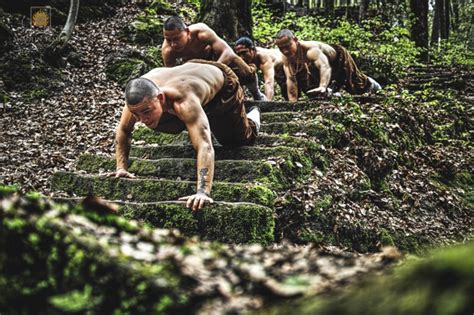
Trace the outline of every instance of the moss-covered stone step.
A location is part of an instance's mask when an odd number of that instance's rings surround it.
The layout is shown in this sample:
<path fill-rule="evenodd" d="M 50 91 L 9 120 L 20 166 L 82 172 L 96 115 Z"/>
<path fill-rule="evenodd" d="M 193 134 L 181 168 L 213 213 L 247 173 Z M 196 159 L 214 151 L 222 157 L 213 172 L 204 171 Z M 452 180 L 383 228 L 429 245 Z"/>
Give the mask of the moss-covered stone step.
<path fill-rule="evenodd" d="M 262 113 L 261 118 L 261 123 L 287 122 L 301 122 L 314 119 L 316 117 L 321 115 L 321 111 L 315 110 L 309 110 L 302 112 L 289 111 L 281 112 L 268 112 Z"/>
<path fill-rule="evenodd" d="M 150 129 L 143 126 L 138 126 L 133 133 L 133 138 L 136 145 L 149 144 L 172 145 L 190 145 L 188 134 L 186 131 L 176 135 L 172 134 L 158 133 Z M 311 141 L 300 137 L 295 137 L 291 136 L 287 133 L 277 134 L 267 134 L 264 130 L 260 130 L 260 132 L 253 147 L 258 146 L 276 146 L 305 147 L 306 142 L 307 143 Z M 229 148 L 229 150 L 239 150 L 236 148 Z M 213 145 L 219 145 L 216 140 Z"/>
<path fill-rule="evenodd" d="M 274 123 L 262 124 L 261 131 L 269 134 L 285 134 L 296 135 L 303 134 L 317 138 L 323 145 L 334 146 L 340 139 L 342 134 L 344 134 L 346 128 L 343 124 L 330 120 L 322 119 L 318 121 L 314 120 L 309 122 L 303 122 L 299 123 L 295 122 L 281 123 Z"/>
<path fill-rule="evenodd" d="M 248 113 L 250 108 L 257 105 L 262 113 L 269 112 L 289 112 L 287 111 L 296 112 L 301 112 L 311 110 L 319 107 L 322 105 L 332 104 L 332 100 L 321 99 L 313 100 L 293 102 L 285 101 L 246 101 L 245 106 Z"/>
<path fill-rule="evenodd" d="M 225 147 L 216 144 L 214 147 L 216 161 L 221 160 L 242 160 L 258 160 L 267 159 L 275 157 L 284 157 L 293 156 L 304 153 L 302 149 L 286 146 L 267 147 L 257 146 L 245 146 L 233 148 Z M 195 158 L 196 156 L 194 148 L 190 145 L 183 144 L 179 145 L 152 145 L 132 146 L 130 153 L 131 157 L 146 159 L 173 158 Z"/>
<path fill-rule="evenodd" d="M 332 139 L 325 138 L 318 142 L 298 136 L 291 136 L 287 133 L 279 135 L 277 134 L 268 134 L 261 132 L 257 138 L 256 145 L 252 146 L 244 146 L 235 148 L 223 147 L 216 142 L 214 142 L 215 147 L 216 159 L 225 159 L 229 158 L 253 160 L 261 158 L 265 158 L 278 156 L 278 160 L 283 159 L 301 163 L 305 166 L 304 160 L 309 159 L 318 167 L 322 168 L 326 160 L 325 156 L 326 152 L 322 144 L 328 143 Z M 137 145 L 133 145 L 130 153 L 132 157 L 147 158 L 154 159 L 162 157 L 175 157 L 177 153 L 179 156 L 188 157 L 194 156 L 194 150 L 187 140 L 183 142 L 181 136 L 177 136 L 175 144 L 161 144 L 160 142 L 163 138 L 159 135 L 154 138 L 153 130 L 143 130 L 142 136 L 144 132 L 148 133 L 146 139 L 150 145 L 145 146 Z M 291 151 L 291 156 L 287 153 Z"/>
<path fill-rule="evenodd" d="M 437 86 L 465 85 L 466 84 L 465 80 L 461 77 L 453 78 L 441 78 L 434 76 L 433 77 L 421 78 L 413 78 L 410 80 L 408 80 L 409 84 L 415 84 L 422 85 L 431 84 Z"/>
<path fill-rule="evenodd" d="M 146 223 L 154 227 L 163 228 L 175 228 L 187 236 L 198 236 L 202 239 L 207 240 L 213 240 L 228 243 L 257 243 L 268 244 L 274 241 L 274 229 L 275 223 L 272 209 L 267 207 L 251 203 L 236 202 L 238 203 L 218 202 L 207 206 L 202 210 L 194 212 L 185 206 L 185 202 L 176 202 L 169 201 L 165 202 L 143 203 L 123 202 L 119 203 L 119 213 L 129 219 L 135 219 Z"/>
<path fill-rule="evenodd" d="M 203 240 L 209 240 L 227 243 L 255 243 L 268 244 L 274 242 L 274 230 L 275 222 L 272 209 L 261 205 L 243 202 L 215 202 L 198 211 L 193 211 L 186 207 L 184 201 L 136 202 L 112 201 L 100 199 L 102 206 L 108 206 L 115 208 L 118 214 L 128 219 L 136 220 L 154 228 L 177 229 L 184 235 L 188 237 L 197 236 Z M 66 203 L 72 205 L 84 202 L 85 198 L 54 198 L 55 202 Z"/>
<path fill-rule="evenodd" d="M 345 100 L 350 100 L 356 102 L 360 104 L 371 103 L 379 103 L 383 101 L 384 97 L 376 95 L 345 95 L 344 97 L 318 98 L 302 101 L 293 102 L 285 101 L 246 101 L 245 106 L 248 113 L 250 108 L 254 106 L 258 106 L 262 113 L 269 112 L 299 112 L 310 111 L 318 108 L 322 106 L 325 106 L 333 104 L 337 104 Z"/>
<path fill-rule="evenodd" d="M 142 142 L 150 144 L 150 143 L 169 144 L 184 144 L 182 143 L 190 144 L 189 136 L 187 131 L 184 131 L 178 134 L 171 134 L 156 132 L 148 128 L 143 125 L 137 125 L 134 130 L 132 135 L 132 139 L 136 142 Z"/>
<path fill-rule="evenodd" d="M 84 196 L 91 194 L 110 200 L 117 200 L 143 202 L 151 202 L 173 200 L 177 200 L 181 197 L 194 194 L 196 190 L 196 182 L 192 181 L 180 181 L 153 179 L 130 179 L 110 177 L 94 175 L 88 175 L 65 172 L 56 172 L 51 178 L 51 189 L 54 191 L 61 191 L 79 196 Z M 271 207 L 273 206 L 276 195 L 272 190 L 261 184 L 245 184 L 235 183 L 213 182 L 212 195 L 213 199 L 217 201 L 240 202 L 249 202 Z"/>
<path fill-rule="evenodd" d="M 215 162 L 215 173 L 214 177 L 216 181 L 237 182 L 257 182 L 268 185 L 273 189 L 282 189 L 280 188 L 291 186 L 294 180 L 304 174 L 309 174 L 312 167 L 311 161 L 300 154 L 295 162 L 291 157 L 279 163 L 272 161 L 220 160 Z M 196 160 L 189 158 L 167 158 L 154 160 L 131 158 L 129 161 L 129 171 L 138 176 L 152 176 L 161 178 L 185 180 L 196 180 Z M 115 170 L 116 166 L 115 159 L 110 157 L 87 154 L 82 154 L 77 163 L 77 169 L 91 174 L 96 173 L 109 172 Z"/>

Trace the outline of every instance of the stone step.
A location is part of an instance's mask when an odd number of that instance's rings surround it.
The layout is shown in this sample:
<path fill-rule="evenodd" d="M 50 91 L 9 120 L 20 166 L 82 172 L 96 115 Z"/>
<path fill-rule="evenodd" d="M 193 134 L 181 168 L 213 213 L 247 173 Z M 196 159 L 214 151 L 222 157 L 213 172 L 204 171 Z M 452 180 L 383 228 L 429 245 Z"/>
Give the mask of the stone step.
<path fill-rule="evenodd" d="M 138 126 L 133 134 L 134 145 L 152 144 L 169 145 L 190 145 L 190 143 L 187 131 L 183 131 L 182 133 L 175 135 L 172 134 L 158 133 L 144 126 Z M 279 135 L 275 134 L 268 134 L 263 130 L 261 130 L 258 136 L 254 147 L 259 146 L 269 147 L 282 146 L 297 147 L 304 148 L 309 141 L 300 137 L 290 136 L 286 134 Z M 214 140 L 214 145 L 218 145 L 217 141 Z M 236 149 L 234 147 L 230 150 Z"/>
<path fill-rule="evenodd" d="M 234 159 L 255 160 L 268 159 L 274 157 L 282 157 L 293 156 L 302 152 L 303 150 L 299 148 L 294 148 L 286 146 L 267 147 L 257 146 L 245 146 L 233 148 L 225 147 L 216 144 L 214 147 L 216 161 Z M 192 145 L 180 144 L 176 144 L 174 145 L 153 145 L 133 146 L 131 147 L 130 156 L 133 157 L 147 159 L 172 158 L 195 158 L 196 156 L 195 151 Z"/>
<path fill-rule="evenodd" d="M 433 72 L 440 71 L 453 71 L 453 67 L 444 65 L 422 65 L 418 66 L 411 66 L 409 69 L 416 72 L 425 71 Z"/>
<path fill-rule="evenodd" d="M 258 204 L 241 202 L 216 202 L 198 211 L 194 212 L 187 208 L 184 201 L 171 201 L 149 202 L 145 203 L 101 200 L 107 204 L 116 204 L 118 208 L 117 213 L 125 218 L 139 221 L 155 228 L 177 229 L 184 235 L 189 237 L 196 236 L 203 240 L 209 240 L 227 243 L 255 243 L 268 244 L 274 242 L 274 230 L 275 222 L 272 209 Z M 55 198 L 56 201 L 74 204 L 80 202 L 84 198 Z"/>
<path fill-rule="evenodd" d="M 466 82 L 464 81 L 454 81 L 450 82 L 422 82 L 414 83 L 416 82 L 411 82 L 405 85 L 404 87 L 409 90 L 414 91 L 422 89 L 427 86 L 429 86 L 433 88 L 442 89 L 450 88 L 452 89 L 463 90 L 466 86 Z"/>
<path fill-rule="evenodd" d="M 262 113 L 261 122 L 264 123 L 287 122 L 299 122 L 311 120 L 315 119 L 317 117 L 322 115 L 322 112 L 317 110 L 311 110 L 313 111 L 297 112 L 293 111 L 277 112 L 268 112 Z"/>
<path fill-rule="evenodd" d="M 274 189 L 279 189 L 291 186 L 294 180 L 305 174 L 309 174 L 312 168 L 311 160 L 300 157 L 301 162 L 290 159 L 281 162 L 271 161 L 223 160 L 216 161 L 215 166 L 214 180 L 218 181 L 233 182 L 257 182 L 271 186 Z M 196 160 L 189 158 L 173 158 L 153 159 L 155 160 L 131 158 L 129 164 L 129 171 L 140 177 L 147 176 L 151 176 L 159 178 L 178 180 L 197 180 L 196 167 Z M 76 166 L 78 170 L 87 172 L 89 174 L 108 172 L 114 171 L 116 167 L 116 163 L 115 158 L 88 154 L 84 154 L 80 156 Z"/>
<path fill-rule="evenodd" d="M 262 124 L 261 130 L 268 134 L 280 134 L 299 135 L 303 134 L 314 137 L 318 137 L 319 142 L 327 146 L 333 146 L 339 141 L 341 136 L 345 131 L 345 127 L 343 124 L 337 123 L 331 120 L 326 120 L 324 119 L 320 121 L 302 122 L 274 123 Z"/>
<path fill-rule="evenodd" d="M 254 106 L 258 106 L 262 113 L 269 112 L 279 112 L 296 111 L 298 112 L 312 110 L 321 106 L 326 106 L 332 104 L 338 104 L 336 103 L 342 99 L 338 97 L 333 97 L 329 99 L 325 98 L 312 99 L 304 101 L 293 102 L 285 101 L 246 101 L 245 106 L 247 111 Z M 370 103 L 379 103 L 384 100 L 382 96 L 372 95 L 349 95 L 343 98 L 349 98 L 354 101 L 361 104 Z"/>
<path fill-rule="evenodd" d="M 408 79 L 406 80 L 424 79 L 432 79 L 436 78 L 441 79 L 448 80 L 453 78 L 453 72 L 441 72 L 437 73 L 425 72 L 421 72 L 417 73 L 409 73 L 406 78 Z"/>
<path fill-rule="evenodd" d="M 431 78 L 411 78 L 413 79 L 407 81 L 408 83 L 417 84 L 426 84 L 430 83 L 440 85 L 465 85 L 466 81 L 462 78 L 448 78 L 450 79 L 443 78 L 433 77 Z"/>
<path fill-rule="evenodd" d="M 269 139 L 263 134 L 272 135 L 279 135 L 284 138 L 289 135 L 294 136 L 312 136 L 317 137 L 323 144 L 331 145 L 334 143 L 333 138 L 334 133 L 338 134 L 344 131 L 344 127 L 342 124 L 317 116 L 320 118 L 307 122 L 286 122 L 262 123 L 259 136 L 257 138 L 256 145 L 268 145 L 277 139 L 273 137 Z M 136 144 L 150 143 L 173 144 L 187 144 L 191 143 L 187 139 L 187 133 L 183 132 L 178 135 L 172 135 L 160 133 L 156 133 L 152 130 L 145 127 L 141 127 L 140 132 L 133 135 Z M 277 141 L 278 145 L 287 145 L 288 141 L 283 140 L 281 141 Z"/>
<path fill-rule="evenodd" d="M 327 162 L 325 157 L 327 153 L 323 144 L 334 142 L 338 138 L 326 138 L 319 142 L 305 138 L 303 134 L 301 136 L 291 136 L 287 134 L 280 135 L 272 134 L 260 133 L 257 139 L 255 146 L 246 146 L 235 148 L 222 147 L 214 140 L 217 159 L 231 157 L 235 154 L 234 158 L 239 159 L 243 158 L 251 160 L 259 159 L 257 153 L 261 153 L 262 158 L 272 156 L 274 151 L 279 160 L 283 159 L 301 163 L 304 167 L 306 164 L 306 159 L 310 159 L 314 165 L 320 168 L 324 168 Z M 183 157 L 191 157 L 194 151 L 188 141 L 182 141 L 182 134 L 176 136 L 175 144 L 161 144 L 160 142 L 164 138 L 159 134 L 155 135 L 153 131 L 145 127 L 139 127 L 143 129 L 140 133 L 141 136 L 147 133 L 145 137 L 150 144 L 145 146 L 141 145 L 133 145 L 131 149 L 131 156 L 134 157 L 155 159 L 161 157 L 162 152 L 164 157 L 173 157 L 183 151 Z M 135 143 L 144 143 L 145 141 L 140 138 L 135 138 Z M 291 149 L 292 155 L 286 155 Z M 276 152 L 283 154 L 278 156 Z M 183 132 L 187 136 L 187 132 Z M 168 152 L 167 148 L 171 149 Z"/>
<path fill-rule="evenodd" d="M 173 200 L 177 200 L 181 197 L 194 194 L 196 190 L 196 181 L 179 181 L 158 179 L 142 178 L 131 179 L 125 178 L 119 178 L 96 175 L 89 175 L 66 172 L 61 172 L 54 173 L 51 179 L 51 190 L 57 192 L 62 191 L 71 195 L 84 196 L 91 194 L 105 199 L 141 202 L 151 202 Z M 213 183 L 211 196 L 216 201 L 239 202 L 250 202 L 265 206 L 272 207 L 276 198 L 276 194 L 271 190 L 265 186 L 260 184 L 249 184 L 220 182 L 218 181 Z"/>
<path fill-rule="evenodd" d="M 271 208 L 251 203 L 237 202 L 232 203 L 226 202 L 220 202 L 210 205 L 199 211 L 194 212 L 185 206 L 184 202 L 176 202 L 168 201 L 166 202 L 144 203 L 121 203 L 119 208 L 121 213 L 128 218 L 143 221 L 155 227 L 166 228 L 175 228 L 181 231 L 184 235 L 191 236 L 199 236 L 200 239 L 217 241 L 227 243 L 257 243 L 268 244 L 274 242 L 274 230 L 275 222 L 273 212 Z"/>

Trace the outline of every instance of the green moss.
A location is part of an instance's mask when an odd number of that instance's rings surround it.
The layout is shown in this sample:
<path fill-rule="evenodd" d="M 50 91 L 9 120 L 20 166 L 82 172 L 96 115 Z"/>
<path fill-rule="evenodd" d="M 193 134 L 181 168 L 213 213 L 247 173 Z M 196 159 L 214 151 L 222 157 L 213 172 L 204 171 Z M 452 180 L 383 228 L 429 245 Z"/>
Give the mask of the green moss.
<path fill-rule="evenodd" d="M 474 208 L 474 181 L 471 173 L 467 171 L 450 174 L 443 173 L 443 174 L 436 173 L 433 177 L 432 183 L 444 190 L 455 190 L 465 201 L 470 208 Z"/>
<path fill-rule="evenodd" d="M 150 129 L 143 126 L 137 126 L 133 132 L 133 139 L 138 140 L 144 141 L 148 144 L 156 143 L 157 144 L 179 144 L 188 141 L 189 138 L 187 132 L 183 132 L 179 134 L 172 134 L 162 133 L 156 132 Z"/>
<path fill-rule="evenodd" d="M 195 182 L 185 181 L 160 180 L 152 179 L 127 179 L 97 176 L 87 176 L 76 174 L 61 172 L 57 172 L 52 177 L 51 187 L 55 190 L 60 190 L 81 196 L 85 196 L 90 193 L 111 200 L 132 200 L 144 202 L 149 202 L 167 200 L 176 200 L 181 197 L 195 193 Z M 271 207 L 276 196 L 274 192 L 268 188 L 260 185 L 252 184 L 244 184 L 215 182 L 213 186 L 212 196 L 215 200 L 236 201 L 242 201 L 251 202 Z"/>
<path fill-rule="evenodd" d="M 19 191 L 19 187 L 15 185 L 0 185 L 0 197 L 2 197 L 13 194 L 14 193 Z"/>
<path fill-rule="evenodd" d="M 218 181 L 235 182 L 259 182 L 275 189 L 291 185 L 292 181 L 298 177 L 302 171 L 297 167 L 293 166 L 291 169 L 285 168 L 285 176 L 281 168 L 262 161 L 231 160 L 215 161 L 214 180 Z M 151 160 L 131 159 L 129 165 L 129 171 L 139 176 L 152 176 L 171 179 L 178 178 L 189 180 L 196 180 L 196 159 L 167 159 Z M 115 169 L 115 160 L 103 157 L 94 157 L 90 163 L 78 163 L 78 168 L 89 173 L 97 173 L 104 169 L 111 171 Z M 309 173 L 308 167 L 305 172 Z"/>
<path fill-rule="evenodd" d="M 273 239 L 274 221 L 271 209 L 253 204 L 218 204 L 210 205 L 197 212 L 193 212 L 183 204 L 169 203 L 163 202 L 161 203 L 139 204 L 125 204 L 120 207 L 120 211 L 126 218 L 139 220 L 148 224 L 154 227 L 167 228 L 177 228 L 185 235 L 191 236 L 198 235 L 203 239 L 212 240 L 229 243 L 252 243 L 256 242 L 266 244 L 271 243 Z"/>
<path fill-rule="evenodd" d="M 64 294 L 55 295 L 49 298 L 49 303 L 53 305 L 56 310 L 67 313 L 73 313 L 89 311 L 95 306 L 101 302 L 101 299 L 93 296 L 92 287 L 89 285 L 85 285 L 83 290 L 74 290 Z"/>
<path fill-rule="evenodd" d="M 384 246 L 396 246 L 396 245 L 392 237 L 389 232 L 385 229 L 380 229 L 379 234 L 380 239 L 380 243 Z"/>
<path fill-rule="evenodd" d="M 131 59 L 119 59 L 108 63 L 105 71 L 109 79 L 113 80 L 122 85 L 134 78 L 136 78 L 142 75 L 151 69 L 146 63 L 145 61 L 137 59 L 129 58 Z"/>
<path fill-rule="evenodd" d="M 4 105 L 9 102 L 10 97 L 8 92 L 2 89 L 0 89 L 0 104 L 4 104 Z"/>

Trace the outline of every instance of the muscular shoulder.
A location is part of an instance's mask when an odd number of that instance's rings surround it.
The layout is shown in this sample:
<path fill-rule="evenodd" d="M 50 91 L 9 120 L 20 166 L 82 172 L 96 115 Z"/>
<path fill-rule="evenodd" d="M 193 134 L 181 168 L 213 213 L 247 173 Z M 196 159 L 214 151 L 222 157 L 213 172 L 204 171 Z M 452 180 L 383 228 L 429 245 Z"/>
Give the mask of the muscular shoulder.
<path fill-rule="evenodd" d="M 190 26 L 189 27 L 190 30 L 193 35 L 200 41 L 202 41 L 208 43 L 211 41 L 214 41 L 217 36 L 215 33 L 207 24 L 203 23 L 197 23 Z"/>
<path fill-rule="evenodd" d="M 260 47 L 257 47 L 257 57 L 258 61 L 261 66 L 272 66 L 273 64 L 273 60 L 271 55 L 268 50 Z"/>

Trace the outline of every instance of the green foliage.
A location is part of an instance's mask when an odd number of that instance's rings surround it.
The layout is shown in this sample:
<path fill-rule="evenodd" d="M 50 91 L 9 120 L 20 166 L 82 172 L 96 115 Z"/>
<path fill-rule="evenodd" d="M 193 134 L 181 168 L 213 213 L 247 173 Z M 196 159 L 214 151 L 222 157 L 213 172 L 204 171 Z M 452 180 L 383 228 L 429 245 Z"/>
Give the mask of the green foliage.
<path fill-rule="evenodd" d="M 252 17 L 254 22 L 253 31 L 253 36 L 256 42 L 264 46 L 270 45 L 272 42 L 275 36 L 280 29 L 288 27 L 292 22 L 296 20 L 296 16 L 294 12 L 289 12 L 282 17 L 277 16 L 265 5 L 265 1 L 261 0 L 257 0 L 253 2 L 252 13 Z"/>
<path fill-rule="evenodd" d="M 466 65 L 470 67 L 474 67 L 474 54 L 473 50 L 467 49 L 465 45 L 462 43 L 454 41 L 448 41 L 442 40 L 438 46 L 432 48 L 430 52 L 431 54 L 431 61 L 435 64 L 442 64 L 446 65 L 457 64 Z"/>

